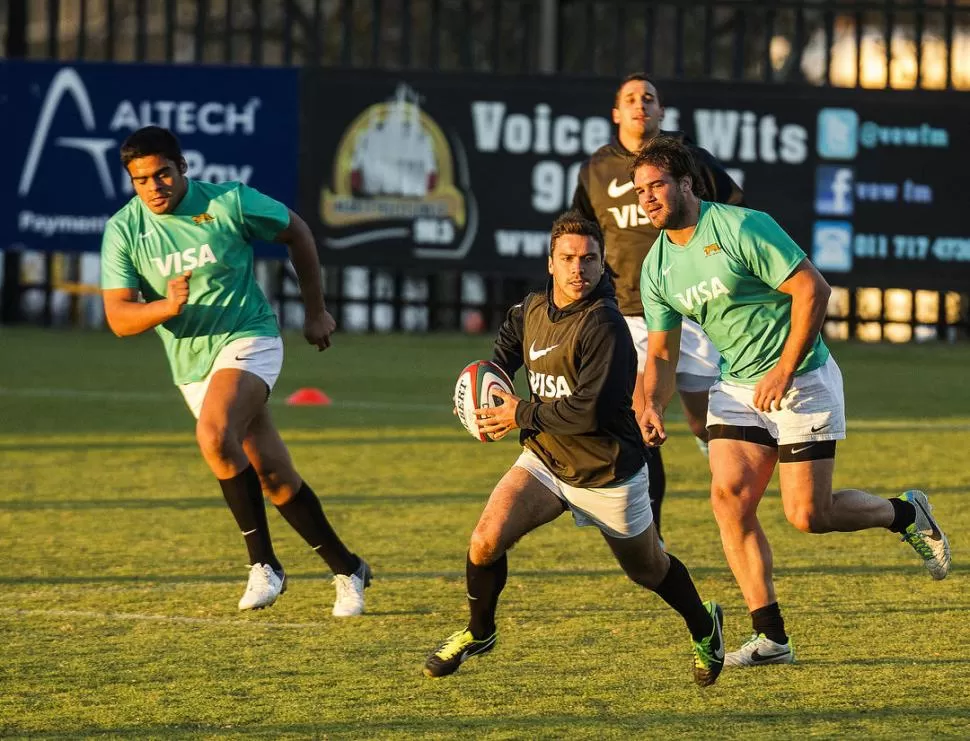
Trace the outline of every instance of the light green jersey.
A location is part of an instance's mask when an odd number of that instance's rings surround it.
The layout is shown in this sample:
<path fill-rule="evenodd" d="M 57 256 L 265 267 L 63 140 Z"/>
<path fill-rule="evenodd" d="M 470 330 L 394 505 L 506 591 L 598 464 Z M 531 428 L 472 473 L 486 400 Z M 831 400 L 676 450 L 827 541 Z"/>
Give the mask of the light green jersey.
<path fill-rule="evenodd" d="M 101 252 L 101 289 L 131 288 L 139 290 L 147 302 L 165 298 L 169 280 L 191 269 L 188 300 L 180 315 L 155 327 L 163 343 L 176 385 L 202 380 L 208 374 L 221 348 L 238 338 L 280 335 L 276 317 L 254 276 L 252 240 L 270 241 L 289 225 L 289 211 L 284 205 L 237 181 L 217 184 L 189 180 L 187 192 L 172 214 L 154 215 L 136 195 L 106 223 Z"/>
<path fill-rule="evenodd" d="M 640 291 L 648 330 L 668 330 L 680 325 L 682 315 L 691 318 L 701 326 L 721 354 L 721 377 L 738 383 L 753 384 L 777 364 L 790 331 L 791 297 L 777 289 L 805 258 L 805 254 L 772 217 L 762 212 L 718 203 L 701 202 L 699 222 L 688 244 L 682 247 L 675 244 L 662 231 L 642 265 Z M 795 373 L 799 375 L 821 367 L 829 357 L 828 350 L 819 335 Z"/>

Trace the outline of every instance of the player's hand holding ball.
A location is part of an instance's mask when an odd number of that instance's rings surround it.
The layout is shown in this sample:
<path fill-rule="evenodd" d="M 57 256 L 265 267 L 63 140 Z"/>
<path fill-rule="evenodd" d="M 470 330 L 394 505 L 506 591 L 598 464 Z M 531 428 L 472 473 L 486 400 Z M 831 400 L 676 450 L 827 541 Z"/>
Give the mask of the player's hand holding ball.
<path fill-rule="evenodd" d="M 314 316 L 306 316 L 304 323 L 304 335 L 309 344 L 316 346 L 320 352 L 331 346 L 331 336 L 335 329 L 336 325 L 335 320 L 329 312 L 325 310 L 320 315 Z"/>
<path fill-rule="evenodd" d="M 499 440 L 517 427 L 515 420 L 515 411 L 520 398 L 514 395 L 512 381 L 501 367 L 489 361 L 482 360 L 471 363 L 462 370 L 457 381 L 454 394 L 454 410 L 464 428 L 479 441 L 484 442 Z"/>
<path fill-rule="evenodd" d="M 172 316 L 176 316 L 180 314 L 184 305 L 188 302 L 189 292 L 189 279 L 191 276 L 191 271 L 186 271 L 181 274 L 169 280 L 167 284 L 166 300 L 168 301 Z"/>

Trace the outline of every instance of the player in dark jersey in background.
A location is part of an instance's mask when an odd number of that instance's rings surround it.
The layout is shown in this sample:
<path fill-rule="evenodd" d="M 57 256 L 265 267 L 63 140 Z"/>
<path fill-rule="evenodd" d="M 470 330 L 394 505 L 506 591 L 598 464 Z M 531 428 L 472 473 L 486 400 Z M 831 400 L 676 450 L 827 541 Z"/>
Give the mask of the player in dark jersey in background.
<path fill-rule="evenodd" d="M 497 639 L 495 612 L 507 575 L 507 551 L 523 536 L 571 509 L 577 526 L 597 526 L 626 574 L 634 582 L 657 593 L 683 617 L 691 633 L 695 681 L 704 687 L 715 682 L 723 663 L 721 608 L 712 602 L 702 602 L 684 564 L 661 549 L 650 509 L 644 444 L 632 408 L 632 394 L 636 380 L 636 359 L 631 339 L 616 303 L 612 280 L 604 265 L 601 230 L 576 212 L 567 212 L 553 224 L 548 265 L 551 277 L 546 292 L 531 294 L 510 310 L 495 342 L 494 360 L 511 376 L 524 364 L 532 391 L 530 401 L 496 391 L 505 401 L 501 406 L 476 410 L 481 430 L 498 439 L 517 427 L 521 429 L 522 454 L 494 488 L 472 536 L 465 565 L 470 619 L 467 627 L 452 634 L 428 658 L 424 671 L 429 678 L 453 674 L 465 659 L 492 650 Z"/>
<path fill-rule="evenodd" d="M 629 175 L 632 157 L 648 142 L 659 134 L 664 112 L 660 93 L 652 80 L 644 74 L 634 73 L 624 79 L 616 93 L 612 115 L 618 131 L 615 139 L 595 152 L 581 169 L 572 207 L 600 225 L 605 241 L 606 261 L 614 275 L 618 305 L 631 331 L 638 358 L 638 370 L 642 371 L 646 350 L 646 332 L 639 286 L 641 264 L 659 234 L 638 204 Z M 678 388 L 689 427 L 706 453 L 706 423 L 708 390 L 717 378 L 720 357 L 713 345 L 695 323 L 684 321 L 680 364 L 677 369 Z M 694 145 L 679 132 L 663 132 L 685 141 L 695 155 L 708 200 L 739 205 L 744 200 L 742 191 L 711 153 Z M 648 454 L 651 504 L 655 523 L 660 535 L 662 502 L 665 492 L 665 474 L 660 451 L 655 449 Z M 639 374 L 633 401 L 637 414 L 644 408 Z"/>

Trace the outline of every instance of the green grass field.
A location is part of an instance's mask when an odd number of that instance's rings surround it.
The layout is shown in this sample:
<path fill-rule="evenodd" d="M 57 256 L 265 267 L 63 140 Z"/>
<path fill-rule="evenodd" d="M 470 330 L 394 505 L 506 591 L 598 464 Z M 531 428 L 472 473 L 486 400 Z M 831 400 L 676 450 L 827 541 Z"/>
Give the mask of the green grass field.
<path fill-rule="evenodd" d="M 833 346 L 845 375 L 850 438 L 839 447 L 836 486 L 861 486 L 888 497 L 912 487 L 926 488 L 951 541 L 956 566 L 946 582 L 932 582 L 912 551 L 887 531 L 809 536 L 786 525 L 775 488 L 762 505 L 762 521 L 774 544 L 777 584 L 800 660 L 796 666 L 726 671 L 715 686 L 702 692 L 690 682 L 688 635 L 677 617 L 658 598 L 625 580 L 598 535 L 563 518 L 520 542 L 510 556 L 510 579 L 500 606 L 498 648 L 448 679 L 429 681 L 419 671 L 428 651 L 464 622 L 464 552 L 473 526 L 493 484 L 516 456 L 514 441 L 482 446 L 467 436 L 450 414 L 451 384 L 465 362 L 489 354 L 489 338 L 449 336 L 337 336 L 333 349 L 321 355 L 289 336 L 286 365 L 273 400 L 273 412 L 303 476 L 314 486 L 341 535 L 372 564 L 376 575 L 363 618 L 339 621 L 329 615 L 334 593 L 323 564 L 270 507 L 277 549 L 291 577 L 289 592 L 271 609 L 242 615 L 235 607 L 246 581 L 245 548 L 220 493 L 195 449 L 191 418 L 168 378 L 160 343 L 151 335 L 122 341 L 103 333 L 0 329 L 0 565 L 0 737 L 217 738 L 703 738 L 970 737 L 970 594 L 963 564 L 970 517 L 970 396 L 965 390 L 970 346 Z M 707 497 L 709 472 L 682 423 L 675 422 L 666 451 L 668 490 L 664 529 L 670 549 L 689 566 L 702 594 L 724 604 L 727 646 L 734 649 L 751 629 L 743 603 L 724 560 Z M 327 408 L 291 408 L 280 400 L 302 385 L 323 388 L 335 401 Z"/>

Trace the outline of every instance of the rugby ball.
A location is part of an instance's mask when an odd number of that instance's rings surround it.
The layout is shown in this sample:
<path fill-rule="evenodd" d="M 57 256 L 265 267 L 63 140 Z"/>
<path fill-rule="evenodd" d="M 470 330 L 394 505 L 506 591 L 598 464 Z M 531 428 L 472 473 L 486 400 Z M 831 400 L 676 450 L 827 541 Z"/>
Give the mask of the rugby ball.
<path fill-rule="evenodd" d="M 501 405 L 502 400 L 494 394 L 495 390 L 501 390 L 509 394 L 514 394 L 512 381 L 501 367 L 489 361 L 480 360 L 468 364 L 461 372 L 457 380 L 454 393 L 454 405 L 459 420 L 463 426 L 473 437 L 482 442 L 490 442 L 494 440 L 488 435 L 479 431 L 474 409 Z"/>

